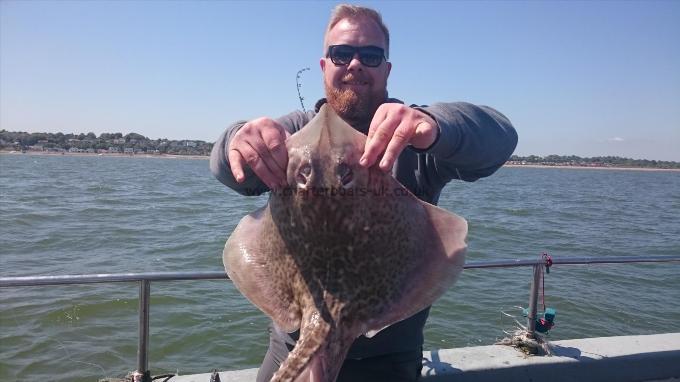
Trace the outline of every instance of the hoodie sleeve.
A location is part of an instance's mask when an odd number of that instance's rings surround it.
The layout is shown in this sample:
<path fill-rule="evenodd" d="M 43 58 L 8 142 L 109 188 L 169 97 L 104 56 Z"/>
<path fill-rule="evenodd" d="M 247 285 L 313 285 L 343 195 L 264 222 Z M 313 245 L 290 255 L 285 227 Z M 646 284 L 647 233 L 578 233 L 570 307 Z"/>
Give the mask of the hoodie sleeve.
<path fill-rule="evenodd" d="M 505 116 L 494 109 L 487 106 L 479 106 L 462 102 L 454 103 L 440 103 L 416 108 L 432 116 L 439 126 L 439 136 L 432 146 L 424 150 L 415 150 L 420 153 L 424 153 L 429 157 L 428 162 L 434 165 L 435 175 L 443 185 L 452 179 L 460 179 L 466 181 L 473 181 L 492 174 L 503 165 L 512 154 L 517 144 L 518 138 L 516 130 Z"/>

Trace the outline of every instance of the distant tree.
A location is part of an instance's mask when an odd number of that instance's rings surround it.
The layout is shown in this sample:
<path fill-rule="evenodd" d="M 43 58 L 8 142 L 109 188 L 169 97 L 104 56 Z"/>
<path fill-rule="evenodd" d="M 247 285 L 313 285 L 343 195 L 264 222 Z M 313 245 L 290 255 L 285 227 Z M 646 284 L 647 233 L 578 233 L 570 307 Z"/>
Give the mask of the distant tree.
<path fill-rule="evenodd" d="M 545 160 L 543 161 L 556 163 L 560 163 L 563 161 L 562 157 L 561 157 L 557 155 L 549 155 L 543 159 Z"/>
<path fill-rule="evenodd" d="M 45 133 L 35 133 L 31 134 L 28 134 L 22 138 L 22 145 L 29 146 L 35 145 L 40 141 L 47 140 L 49 135 Z"/>
<path fill-rule="evenodd" d="M 132 132 L 128 134 L 123 137 L 127 140 L 133 139 L 140 140 L 148 140 L 148 138 L 142 135 Z"/>

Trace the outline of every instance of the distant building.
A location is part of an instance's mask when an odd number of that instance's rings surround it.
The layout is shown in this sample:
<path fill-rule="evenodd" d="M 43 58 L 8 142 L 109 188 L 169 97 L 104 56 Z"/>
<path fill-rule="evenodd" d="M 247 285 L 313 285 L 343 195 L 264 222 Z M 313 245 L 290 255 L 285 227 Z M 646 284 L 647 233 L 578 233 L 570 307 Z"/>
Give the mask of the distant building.
<path fill-rule="evenodd" d="M 120 148 L 112 146 L 111 145 L 108 149 L 108 152 L 111 153 L 120 153 Z"/>
<path fill-rule="evenodd" d="M 124 148 L 124 153 L 127 154 L 134 154 L 134 148 Z"/>

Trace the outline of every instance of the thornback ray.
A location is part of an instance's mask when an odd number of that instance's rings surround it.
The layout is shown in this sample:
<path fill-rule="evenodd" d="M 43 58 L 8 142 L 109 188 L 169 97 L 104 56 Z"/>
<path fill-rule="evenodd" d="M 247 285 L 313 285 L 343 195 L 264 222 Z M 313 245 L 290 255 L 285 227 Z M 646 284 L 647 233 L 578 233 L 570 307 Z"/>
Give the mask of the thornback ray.
<path fill-rule="evenodd" d="M 278 327 L 288 332 L 300 330 L 300 337 L 295 347 L 273 377 L 271 381 L 335 381 L 352 341 L 363 334 L 370 334 L 409 317 L 430 305 L 454 282 L 462 270 L 466 246 L 467 222 L 459 216 L 419 200 L 389 174 L 374 166 L 367 169 L 358 164 L 367 136 L 353 129 L 324 104 L 316 116 L 302 129 L 285 141 L 289 157 L 287 169 L 287 187 L 271 192 L 267 205 L 243 218 L 226 243 L 223 258 L 227 273 L 241 293 L 272 319 Z"/>

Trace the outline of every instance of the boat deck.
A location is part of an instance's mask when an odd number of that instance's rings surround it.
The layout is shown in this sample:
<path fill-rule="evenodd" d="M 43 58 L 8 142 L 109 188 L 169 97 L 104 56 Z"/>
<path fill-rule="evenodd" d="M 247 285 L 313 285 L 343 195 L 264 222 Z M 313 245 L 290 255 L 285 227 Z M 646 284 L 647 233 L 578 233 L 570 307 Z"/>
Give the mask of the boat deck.
<path fill-rule="evenodd" d="M 680 381 L 680 333 L 650 335 L 607 337 L 566 340 L 551 342 L 554 356 L 529 356 L 509 346 L 496 345 L 424 351 L 423 382 L 444 381 L 466 382 L 471 381 L 621 381 Z M 257 368 L 231 371 L 223 371 L 219 373 L 221 382 L 239 382 L 254 381 L 257 373 Z M 210 382 L 211 373 L 172 377 L 169 382 Z"/>

